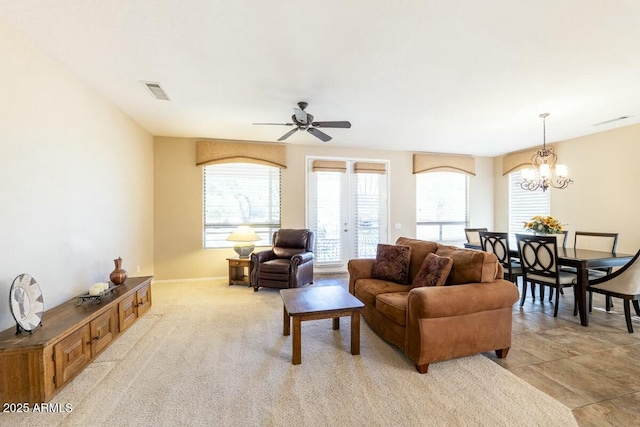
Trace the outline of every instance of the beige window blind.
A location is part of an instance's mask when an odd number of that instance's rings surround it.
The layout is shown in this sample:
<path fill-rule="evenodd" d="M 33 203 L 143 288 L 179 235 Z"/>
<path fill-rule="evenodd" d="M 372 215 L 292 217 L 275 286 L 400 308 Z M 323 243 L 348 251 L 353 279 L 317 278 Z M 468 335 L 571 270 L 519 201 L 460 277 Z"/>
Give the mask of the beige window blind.
<path fill-rule="evenodd" d="M 312 172 L 340 172 L 345 173 L 347 170 L 347 165 L 346 161 L 319 160 L 314 160 L 312 166 Z"/>
<path fill-rule="evenodd" d="M 386 174 L 386 163 L 362 162 L 354 162 L 354 173 L 365 173 L 382 174 Z"/>

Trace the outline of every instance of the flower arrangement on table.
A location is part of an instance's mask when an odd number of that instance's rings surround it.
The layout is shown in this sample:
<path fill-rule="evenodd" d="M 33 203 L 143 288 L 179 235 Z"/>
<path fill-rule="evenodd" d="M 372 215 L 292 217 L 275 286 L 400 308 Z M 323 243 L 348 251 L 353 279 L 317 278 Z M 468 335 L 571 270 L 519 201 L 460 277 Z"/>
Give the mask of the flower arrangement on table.
<path fill-rule="evenodd" d="M 556 219 L 551 216 L 544 216 L 536 215 L 529 221 L 525 223 L 523 228 L 539 234 L 555 234 L 562 233 L 563 229 L 563 225 Z"/>

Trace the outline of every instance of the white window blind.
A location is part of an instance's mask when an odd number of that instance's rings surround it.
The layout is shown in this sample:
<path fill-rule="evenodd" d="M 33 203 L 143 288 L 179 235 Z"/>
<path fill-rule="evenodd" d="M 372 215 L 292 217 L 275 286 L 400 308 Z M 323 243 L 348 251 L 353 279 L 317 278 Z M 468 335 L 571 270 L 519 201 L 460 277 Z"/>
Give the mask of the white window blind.
<path fill-rule="evenodd" d="M 468 222 L 468 176 L 462 173 L 448 172 L 430 172 L 416 174 L 416 217 L 417 221 L 416 228 L 416 235 L 418 239 L 440 242 L 451 245 L 460 245 L 464 243 L 465 239 L 464 229 Z"/>
<path fill-rule="evenodd" d="M 356 258 L 376 258 L 377 243 L 387 241 L 386 229 L 387 217 L 387 191 L 386 187 L 387 181 L 386 175 L 373 173 L 355 173 L 353 181 L 353 208 L 355 216 L 354 221 L 355 232 L 353 242 L 353 252 Z"/>
<path fill-rule="evenodd" d="M 534 215 L 550 215 L 550 194 L 541 190 L 535 191 L 523 190 L 519 184 L 522 181 L 521 170 L 513 173 L 509 174 L 509 233 L 522 233 L 526 231 L 523 228 L 525 222 L 529 221 Z"/>
<path fill-rule="evenodd" d="M 241 163 L 230 163 L 203 166 L 203 177 L 204 243 L 204 248 L 213 248 L 232 247 L 235 243 L 225 240 L 238 225 L 249 225 L 261 238 L 260 242 L 255 242 L 256 246 L 270 246 L 273 233 L 280 228 L 280 168 L 262 165 Z"/>
<path fill-rule="evenodd" d="M 315 265 L 332 265 L 341 263 L 343 251 L 342 238 L 343 223 L 345 219 L 344 205 L 340 202 L 343 197 L 343 182 L 346 172 L 328 171 L 312 172 L 310 177 L 309 218 L 309 227 L 315 232 Z"/>

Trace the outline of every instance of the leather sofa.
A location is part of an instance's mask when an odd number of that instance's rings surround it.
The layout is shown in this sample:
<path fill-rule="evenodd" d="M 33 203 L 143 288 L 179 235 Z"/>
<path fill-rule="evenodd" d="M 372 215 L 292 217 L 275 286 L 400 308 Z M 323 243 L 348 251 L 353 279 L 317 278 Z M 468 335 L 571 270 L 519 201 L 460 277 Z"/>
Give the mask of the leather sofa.
<path fill-rule="evenodd" d="M 314 240 L 314 233 L 307 229 L 280 229 L 273 234 L 273 248 L 251 254 L 251 267 L 250 282 L 256 292 L 261 287 L 279 288 L 281 289 L 301 287 L 313 283 L 314 256 L 313 252 Z"/>
<path fill-rule="evenodd" d="M 419 373 L 426 373 L 430 363 L 494 350 L 499 358 L 506 357 L 511 345 L 512 321 L 512 307 L 519 297 L 518 289 L 513 283 L 503 279 L 503 268 L 494 254 L 408 238 L 400 237 L 395 244 L 411 247 L 408 284 L 399 284 L 371 277 L 375 259 L 353 259 L 348 262 L 349 280 L 349 291 L 366 305 L 361 312 L 365 321 L 379 336 L 398 347 L 414 362 Z M 444 286 L 413 287 L 411 283 L 429 252 L 453 259 L 453 264 Z"/>

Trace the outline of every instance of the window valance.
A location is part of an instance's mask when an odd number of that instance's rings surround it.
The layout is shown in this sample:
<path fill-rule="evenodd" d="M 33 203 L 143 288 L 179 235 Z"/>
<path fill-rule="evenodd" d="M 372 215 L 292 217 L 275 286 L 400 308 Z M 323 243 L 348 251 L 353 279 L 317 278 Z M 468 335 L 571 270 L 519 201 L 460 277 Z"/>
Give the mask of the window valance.
<path fill-rule="evenodd" d="M 196 164 L 199 166 L 224 163 L 247 163 L 267 165 L 282 168 L 286 168 L 286 145 L 278 144 L 268 144 L 256 142 L 251 142 L 231 140 L 208 140 L 204 141 L 197 141 L 196 148 Z"/>
<path fill-rule="evenodd" d="M 523 169 L 532 167 L 531 159 L 537 151 L 539 149 L 530 149 L 532 150 L 527 150 L 508 154 L 503 157 L 503 176 L 517 171 Z M 553 147 L 553 145 L 547 144 L 547 147 Z"/>
<path fill-rule="evenodd" d="M 355 162 L 354 167 L 354 173 L 365 173 L 382 174 L 386 174 L 386 163 L 364 162 Z"/>
<path fill-rule="evenodd" d="M 460 172 L 475 176 L 475 158 L 470 156 L 434 154 L 413 153 L 413 172 L 414 174 L 426 172 L 447 171 Z"/>
<path fill-rule="evenodd" d="M 346 161 L 317 160 L 314 160 L 312 166 L 312 172 L 337 172 L 346 173 L 347 168 Z"/>

